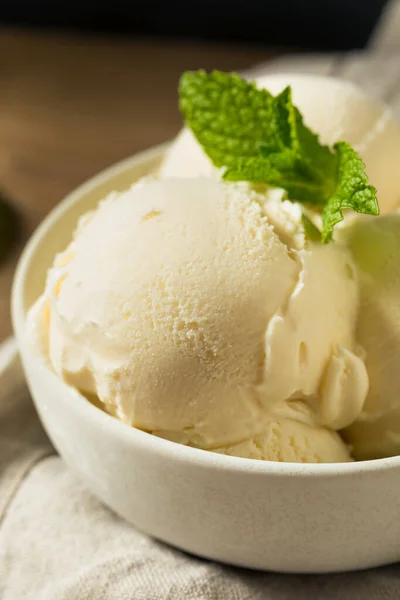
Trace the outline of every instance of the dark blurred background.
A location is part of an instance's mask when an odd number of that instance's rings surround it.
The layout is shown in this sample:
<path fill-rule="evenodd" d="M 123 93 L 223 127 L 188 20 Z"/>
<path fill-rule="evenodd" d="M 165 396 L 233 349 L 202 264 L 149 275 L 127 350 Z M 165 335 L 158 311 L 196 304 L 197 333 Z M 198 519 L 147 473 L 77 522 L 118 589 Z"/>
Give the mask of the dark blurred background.
<path fill-rule="evenodd" d="M 385 0 L 171 0 L 167 2 L 160 0 L 35 0 L 1 0 L 0 17 L 2 23 L 30 25 L 40 27 L 59 27 L 80 30 L 110 31 L 135 35 L 152 35 L 172 38 L 176 37 L 220 41 L 249 42 L 307 49 L 344 49 L 360 48 L 365 45 L 385 4 Z"/>

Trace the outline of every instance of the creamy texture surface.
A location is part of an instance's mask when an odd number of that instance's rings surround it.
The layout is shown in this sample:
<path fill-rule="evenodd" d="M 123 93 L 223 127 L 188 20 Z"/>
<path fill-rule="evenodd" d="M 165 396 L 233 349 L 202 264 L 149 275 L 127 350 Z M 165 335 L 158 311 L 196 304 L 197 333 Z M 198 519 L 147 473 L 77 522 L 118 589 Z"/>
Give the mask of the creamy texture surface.
<path fill-rule="evenodd" d="M 360 154 L 365 163 L 369 181 L 377 188 L 381 213 L 387 213 L 400 205 L 400 171 L 398 167 L 398 158 L 400 154 L 400 126 L 390 109 L 368 97 L 361 89 L 349 82 L 327 77 L 293 74 L 277 74 L 256 78 L 257 87 L 268 89 L 273 95 L 279 93 L 289 84 L 292 88 L 293 101 L 303 115 L 305 124 L 318 134 L 323 143 L 332 146 L 335 142 L 344 140 L 351 144 Z M 161 168 L 161 176 L 187 177 L 208 176 L 219 177 L 219 171 L 215 169 L 192 134 L 188 129 L 184 129 L 173 143 Z"/>
<path fill-rule="evenodd" d="M 262 459 L 313 462 L 338 462 L 351 459 L 347 447 L 335 431 L 349 424 L 361 411 L 369 381 L 354 335 L 358 301 L 357 275 L 350 252 L 340 242 L 326 246 L 304 241 L 298 205 L 279 201 L 275 193 L 258 195 L 245 184 L 230 184 L 202 178 L 192 179 L 143 180 L 124 193 L 112 195 L 94 212 L 82 218 L 71 245 L 57 257 L 49 273 L 45 292 L 28 317 L 42 327 L 49 359 L 57 374 L 85 394 L 97 396 L 109 412 L 128 424 L 178 442 L 239 456 L 250 455 Z"/>
<path fill-rule="evenodd" d="M 246 458 L 284 462 L 320 463 L 335 462 L 347 462 L 349 458 L 349 451 L 339 434 L 323 427 L 313 426 L 291 419 L 280 420 L 272 419 L 267 424 L 263 433 L 231 446 L 215 449 L 218 453 Z"/>

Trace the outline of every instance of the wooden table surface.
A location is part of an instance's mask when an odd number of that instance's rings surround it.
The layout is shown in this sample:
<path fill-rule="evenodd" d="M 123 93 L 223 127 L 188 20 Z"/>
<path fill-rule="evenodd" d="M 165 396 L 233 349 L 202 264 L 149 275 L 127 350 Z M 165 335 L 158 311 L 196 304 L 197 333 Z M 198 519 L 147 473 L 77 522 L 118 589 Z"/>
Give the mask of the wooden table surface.
<path fill-rule="evenodd" d="M 0 34 L 0 187 L 19 209 L 22 219 L 22 231 L 19 242 L 6 263 L 0 266 L 0 342 L 11 332 L 9 309 L 10 286 L 16 261 L 26 239 L 48 211 L 76 186 L 106 166 L 138 151 L 173 137 L 181 126 L 176 95 L 178 77 L 183 70 L 197 68 L 242 69 L 271 57 L 271 51 L 247 47 L 170 41 L 104 38 L 58 34 L 2 30 Z"/>

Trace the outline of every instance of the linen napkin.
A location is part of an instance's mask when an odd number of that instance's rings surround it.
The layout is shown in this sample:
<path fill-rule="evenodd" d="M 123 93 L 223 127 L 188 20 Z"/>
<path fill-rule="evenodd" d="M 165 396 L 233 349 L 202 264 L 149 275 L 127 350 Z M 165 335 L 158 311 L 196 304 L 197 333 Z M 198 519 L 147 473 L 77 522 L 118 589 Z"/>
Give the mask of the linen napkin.
<path fill-rule="evenodd" d="M 225 566 L 195 558 L 149 538 L 112 513 L 94 497 L 56 454 L 41 427 L 25 384 L 14 340 L 10 339 L 0 348 L 0 600 L 307 600 L 311 598 L 327 600 L 394 600 L 400 598 L 400 564 L 354 573 L 326 575 L 289 575 L 254 572 Z M 390 103 L 400 116 L 400 1 L 390 4 L 368 52 L 343 55 L 286 57 L 251 70 L 252 75 L 280 71 L 312 72 L 338 76 L 357 82 L 369 93 Z"/>

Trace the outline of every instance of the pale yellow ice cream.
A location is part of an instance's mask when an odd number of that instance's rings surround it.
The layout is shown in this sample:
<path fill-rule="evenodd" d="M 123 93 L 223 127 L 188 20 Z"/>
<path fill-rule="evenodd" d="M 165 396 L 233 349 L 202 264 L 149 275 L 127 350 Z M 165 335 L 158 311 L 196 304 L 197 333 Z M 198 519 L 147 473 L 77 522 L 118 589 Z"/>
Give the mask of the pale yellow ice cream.
<path fill-rule="evenodd" d="M 123 194 L 114 194 L 81 221 L 73 241 L 49 271 L 45 293 L 30 313 L 31 324 L 46 322 L 44 334 L 52 367 L 60 377 L 86 394 L 97 396 L 109 412 L 128 424 L 181 443 L 241 456 L 248 455 L 271 460 L 339 462 L 350 458 L 347 448 L 335 431 L 351 423 L 361 411 L 369 382 L 354 336 L 358 302 L 357 275 L 350 252 L 339 242 L 325 246 L 305 241 L 302 231 L 299 206 L 254 193 L 246 184 L 228 184 L 211 179 L 144 180 Z"/>
<path fill-rule="evenodd" d="M 273 419 L 266 425 L 264 433 L 234 445 L 216 449 L 218 453 L 246 458 L 284 462 L 323 463 L 330 462 L 347 462 L 349 458 L 349 451 L 338 433 L 323 427 L 309 425 L 301 422 L 288 419 L 281 420 Z"/>
<path fill-rule="evenodd" d="M 400 205 L 400 170 L 397 165 L 400 152 L 400 125 L 390 109 L 368 97 L 361 89 L 349 82 L 333 78 L 309 75 L 289 74 L 277 74 L 260 77 L 256 80 L 257 86 L 268 89 L 273 95 L 281 92 L 287 85 L 291 85 L 293 101 L 303 115 L 304 121 L 311 130 L 318 132 L 321 142 L 331 146 L 339 140 L 344 140 L 351 144 L 359 153 L 366 165 L 366 170 L 370 183 L 377 188 L 381 213 L 387 213 Z M 210 176 L 219 177 L 219 171 L 215 169 L 192 134 L 188 129 L 184 129 L 172 145 L 160 170 L 160 176 L 187 177 Z"/>
<path fill-rule="evenodd" d="M 358 338 L 366 353 L 366 362 L 370 383 L 370 389 L 362 412 L 356 421 L 345 433 L 346 439 L 352 444 L 355 457 L 359 459 L 378 458 L 400 454 L 400 213 L 384 216 L 385 217 L 359 219 L 349 227 L 344 232 L 359 269 L 361 304 L 357 330 Z"/>

